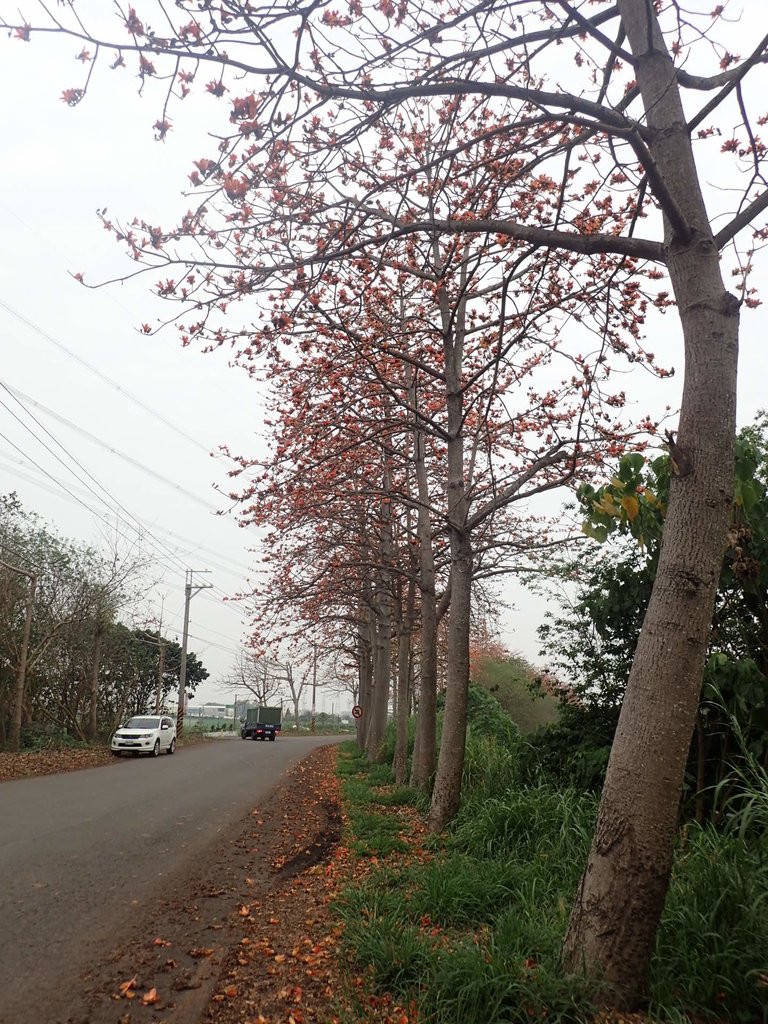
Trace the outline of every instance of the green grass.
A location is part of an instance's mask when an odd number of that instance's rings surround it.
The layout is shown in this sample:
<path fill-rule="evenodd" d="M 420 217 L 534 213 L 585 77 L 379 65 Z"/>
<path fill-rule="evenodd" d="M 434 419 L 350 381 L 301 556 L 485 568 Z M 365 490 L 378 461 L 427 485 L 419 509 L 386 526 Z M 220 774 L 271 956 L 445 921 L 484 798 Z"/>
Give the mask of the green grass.
<path fill-rule="evenodd" d="M 595 797 L 544 785 L 522 788 L 515 775 L 515 751 L 493 740 L 470 739 L 464 802 L 454 825 L 445 836 L 429 845 L 436 851 L 432 860 L 383 861 L 370 877 L 342 892 L 335 910 L 344 923 L 343 946 L 350 961 L 368 973 L 373 988 L 404 1003 L 415 999 L 421 1024 L 514 1024 L 544 1019 L 549 1024 L 590 1024 L 596 1012 L 583 978 L 561 973 L 559 955 L 576 887 L 587 856 L 597 808 Z M 741 798 L 730 796 L 725 831 L 691 825 L 683 830 L 652 968 L 652 1000 L 649 1020 L 673 1024 L 732 1021 L 749 1024 L 768 1023 L 768 832 L 765 827 L 765 779 L 754 769 L 750 790 L 744 777 Z M 357 774 L 349 811 L 354 847 L 360 855 L 384 857 L 402 844 L 396 810 L 411 796 L 404 786 L 382 794 L 371 789 L 369 773 Z M 372 809 L 387 800 L 392 810 L 381 815 Z"/>
<path fill-rule="evenodd" d="M 405 842 L 398 837 L 401 827 L 397 818 L 360 809 L 359 806 L 350 808 L 349 818 L 354 838 L 351 844 L 352 850 L 360 856 L 385 857 L 394 852 L 405 852 L 408 848 Z"/>
<path fill-rule="evenodd" d="M 712 827 L 690 826 L 678 852 L 652 968 L 653 1005 L 682 1012 L 691 1006 L 732 1021 L 756 1022 L 768 1020 L 768 840 L 763 837 L 749 845 L 735 836 L 718 834 Z"/>
<path fill-rule="evenodd" d="M 363 806 L 372 803 L 375 798 L 372 788 L 366 781 L 357 777 L 349 777 L 344 780 L 342 784 L 342 791 L 346 802 L 351 805 L 358 806 Z"/>
<path fill-rule="evenodd" d="M 385 764 L 375 764 L 370 767 L 367 774 L 368 781 L 373 786 L 382 786 L 394 783 L 394 777 L 391 767 Z"/>
<path fill-rule="evenodd" d="M 374 794 L 373 799 L 374 803 L 385 806 L 403 806 L 408 805 L 424 811 L 428 810 L 428 802 L 419 790 L 404 786 L 397 786 L 387 792 Z"/>

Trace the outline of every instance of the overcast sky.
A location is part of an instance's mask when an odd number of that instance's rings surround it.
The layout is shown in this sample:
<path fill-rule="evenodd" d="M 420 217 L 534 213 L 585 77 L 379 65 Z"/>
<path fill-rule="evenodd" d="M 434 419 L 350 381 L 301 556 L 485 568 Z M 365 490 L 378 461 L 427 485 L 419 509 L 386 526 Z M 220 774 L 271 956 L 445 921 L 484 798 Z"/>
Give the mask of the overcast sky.
<path fill-rule="evenodd" d="M 214 700 L 224 695 L 220 684 L 243 637 L 243 615 L 221 599 L 246 587 L 257 560 L 248 550 L 258 539 L 237 527 L 234 515 L 216 516 L 227 504 L 214 488 L 225 484 L 226 463 L 209 455 L 222 443 L 247 456 L 262 452 L 260 392 L 244 373 L 228 366 L 226 352 L 207 355 L 180 347 L 173 327 L 156 337 L 145 337 L 136 328 L 168 314 L 168 307 L 149 295 L 151 279 L 87 291 L 68 272 L 84 272 L 87 281 L 113 278 L 133 269 L 124 253 L 101 226 L 94 211 L 107 206 L 110 215 L 124 220 L 136 214 L 166 226 L 190 204 L 182 195 L 193 161 L 214 149 L 204 133 L 227 114 L 211 97 L 201 97 L 174 111 L 174 128 L 165 143 L 154 142 L 152 126 L 160 111 L 154 94 L 140 99 L 127 71 L 110 75 L 105 62 L 84 102 L 72 110 L 59 99 L 64 89 L 82 84 L 82 67 L 73 59 L 79 48 L 64 39 L 35 39 L 33 43 L 0 40 L 0 84 L 3 149 L 0 197 L 4 268 L 0 281 L 0 382 L 21 398 L 24 408 L 0 388 L 0 493 L 16 490 L 27 508 L 38 512 L 66 537 L 100 543 L 109 514 L 112 529 L 135 537 L 135 516 L 149 533 L 146 543 L 157 551 L 156 575 L 163 581 L 140 611 L 148 622 L 163 615 L 164 631 L 181 636 L 185 566 L 212 571 L 199 579 L 214 586 L 193 599 L 190 645 L 212 673 L 196 699 Z M 739 422 L 748 422 L 766 401 L 765 312 L 743 312 Z M 504 596 L 514 607 L 504 614 L 504 641 L 539 664 L 536 631 L 545 605 L 510 582 Z M 681 375 L 665 383 L 641 375 L 628 377 L 626 387 L 638 416 L 678 404 Z M 45 441 L 67 464 L 73 455 L 111 496 L 104 501 L 92 493 L 25 428 L 44 434 L 25 411 L 31 412 L 68 452 L 45 435 Z M 680 365 L 676 318 L 673 313 L 651 330 L 661 365 Z M 747 12 L 734 32 L 755 39 L 767 31 L 768 3 L 746 0 L 738 9 Z M 105 8 L 104 0 L 89 0 L 78 9 Z M 760 68 L 764 93 L 768 72 Z"/>

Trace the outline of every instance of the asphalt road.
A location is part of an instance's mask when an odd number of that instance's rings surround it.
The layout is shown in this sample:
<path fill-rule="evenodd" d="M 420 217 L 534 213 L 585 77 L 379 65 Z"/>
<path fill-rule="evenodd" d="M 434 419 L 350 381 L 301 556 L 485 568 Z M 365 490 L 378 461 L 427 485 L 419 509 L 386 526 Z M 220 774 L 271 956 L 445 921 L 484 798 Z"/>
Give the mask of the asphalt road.
<path fill-rule="evenodd" d="M 161 758 L 124 759 L 112 766 L 0 784 L 0 1023 L 5 1024 L 45 1024 L 54 1019 L 54 1008 L 92 962 L 106 953 L 184 873 L 191 870 L 275 788 L 285 770 L 329 738 L 285 738 L 269 743 L 223 740 L 191 747 Z"/>

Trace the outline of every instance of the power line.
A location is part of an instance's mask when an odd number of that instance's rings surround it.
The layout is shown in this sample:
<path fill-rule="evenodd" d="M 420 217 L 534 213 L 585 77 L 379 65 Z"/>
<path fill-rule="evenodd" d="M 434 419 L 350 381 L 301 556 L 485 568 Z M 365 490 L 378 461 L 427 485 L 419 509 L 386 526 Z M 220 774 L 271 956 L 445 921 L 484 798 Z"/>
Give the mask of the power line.
<path fill-rule="evenodd" d="M 101 518 L 100 514 L 80 498 L 62 483 L 54 478 L 33 459 L 23 452 L 19 446 L 4 434 L 0 431 L 0 437 L 13 447 L 16 451 L 20 453 L 25 460 L 29 462 L 37 468 L 43 474 L 53 480 L 65 491 L 69 494 L 71 498 L 84 508 L 91 514 L 98 518 Z M 228 653 L 237 655 L 238 651 L 230 647 L 204 637 L 193 634 L 189 634 L 192 638 L 210 646 L 224 651 Z M 14 418 L 31 433 L 33 437 L 37 440 L 63 465 L 72 473 L 71 467 L 67 467 L 51 448 L 34 435 L 29 427 L 20 420 L 8 407 L 1 399 L 0 404 L 9 411 Z M 208 598 L 219 607 L 224 607 L 231 608 L 237 615 L 241 614 L 233 606 L 226 601 L 213 598 Z M 144 538 L 144 534 L 130 523 L 125 520 L 122 517 L 116 516 L 119 521 L 138 534 L 140 539 Z M 157 550 L 154 554 L 158 565 L 167 571 L 174 572 L 179 571 L 165 564 L 158 558 Z M 228 635 L 204 626 L 201 628 L 207 632 L 229 639 Z M 129 539 L 127 535 L 115 527 L 116 531 L 125 539 Z M 165 545 L 162 545 L 173 557 L 177 557 L 173 551 Z M 88 487 L 97 498 L 103 502 L 105 500 Z M 144 574 L 139 574 L 142 578 L 151 579 Z M 222 589 L 221 594 L 226 598 L 226 594 Z M 73 474 L 79 481 L 80 478 Z M 81 479 L 80 483 L 85 483 Z M 109 492 L 105 490 L 105 493 L 109 494 Z M 114 515 L 114 510 L 110 510 Z M 151 534 L 148 536 L 153 539 Z M 242 623 L 243 627 L 246 624 Z M 83 470 L 87 473 L 89 471 Z M 159 544 L 161 542 L 155 541 Z M 182 565 L 181 561 L 177 559 Z M 157 582 L 152 580 L 153 583 Z M 220 588 L 216 588 L 218 591 Z M 168 620 L 171 622 L 174 620 Z"/>
<path fill-rule="evenodd" d="M 95 497 L 101 502 L 129 528 L 134 530 L 139 536 L 147 537 L 156 548 L 163 549 L 186 570 L 185 564 L 171 548 L 163 542 L 153 537 L 151 531 L 144 529 L 135 516 L 96 479 L 84 465 L 30 412 L 19 399 L 14 397 L 14 399 L 26 413 L 78 468 L 82 470 L 108 498 L 118 508 L 138 525 L 135 526 L 119 515 L 113 507 L 84 480 L 41 438 L 0 398 L 0 405 L 44 448 Z M 24 455 L 19 447 L 14 445 L 17 451 Z M 93 509 L 88 509 L 94 514 Z"/>
<path fill-rule="evenodd" d="M 121 385 L 84 359 L 38 325 L 33 322 L 0 298 L 0 307 L 78 363 L 87 369 L 127 399 L 131 401 L 149 415 L 161 422 L 169 429 L 206 454 L 210 456 L 211 449 L 173 423 L 160 413 L 148 405 Z"/>
<path fill-rule="evenodd" d="M 158 559 L 158 564 L 169 571 L 178 571 L 167 565 L 163 564 L 159 557 L 158 547 L 163 548 L 185 569 L 184 564 L 172 550 L 154 539 L 149 531 L 142 529 L 140 523 L 138 528 L 121 517 L 108 505 L 106 501 L 91 488 L 69 467 L 25 424 L 0 399 L 0 405 L 4 406 L 18 422 L 28 430 L 32 435 L 63 466 L 99 500 L 126 526 L 134 531 L 140 539 L 149 540 L 155 548 L 155 555 Z M 57 480 L 6 435 L 0 432 L 0 437 L 13 447 L 21 456 L 31 463 L 42 473 L 60 485 L 72 498 L 92 515 L 99 519 L 104 517 L 78 496 L 63 483 Z M 127 535 L 117 531 L 125 539 L 129 539 Z"/>
<path fill-rule="evenodd" d="M 85 508 L 91 514 L 102 520 L 102 515 L 76 495 L 70 488 L 53 476 L 5 435 L 0 432 L 0 436 L 40 472 L 59 486 L 78 504 Z M 142 539 L 149 537 L 154 543 L 155 547 L 159 546 L 167 552 L 184 568 L 184 563 L 171 548 L 157 539 L 148 531 L 143 531 L 134 526 L 116 513 L 114 509 L 110 508 L 110 512 L 122 523 L 137 534 Z M 0 399 L 0 404 L 46 448 L 60 464 L 75 476 L 97 498 L 105 504 L 104 499 L 75 474 L 48 445 L 35 435 L 33 431 Z M 236 614 L 240 618 L 242 626 L 246 626 L 246 617 L 228 600 L 229 596 L 223 589 L 217 586 L 213 588 L 219 595 L 219 600 L 203 594 L 204 598 L 214 603 L 219 607 L 226 607 Z M 164 563 L 159 559 L 157 549 L 154 556 L 158 559 L 157 564 L 167 571 L 178 572 L 175 568 Z M 119 507 L 123 507 L 106 489 L 93 478 L 95 482 Z M 53 437 L 51 438 L 79 465 L 76 459 Z M 124 508 L 124 511 L 141 526 L 140 521 Z M 118 530 L 119 535 L 128 539 L 126 534 Z M 91 474 L 82 466 L 84 472 L 91 476 Z M 44 426 L 39 425 L 51 436 Z"/>
<path fill-rule="evenodd" d="M 206 556 L 206 561 L 221 572 L 242 578 L 245 574 L 242 565 L 238 564 L 234 558 L 185 537 L 155 523 L 151 525 L 155 531 L 182 543 L 191 549 L 180 553 L 184 555 L 201 553 Z M 73 503 L 83 505 L 71 491 L 67 491 L 62 483 L 52 474 L 39 470 L 41 476 L 45 476 L 56 485 L 52 486 L 44 480 L 18 470 L 17 466 L 23 467 L 28 464 L 26 459 L 20 458 L 6 463 L 0 462 L 0 467 L 17 477 Z M 147 520 L 139 516 L 133 517 L 148 529 L 150 525 Z M 96 513 L 97 517 L 103 522 L 108 513 Z M 222 564 L 229 561 L 229 566 Z M 80 490 L 74 487 L 74 491 Z M 83 489 L 82 493 L 88 493 Z"/>
<path fill-rule="evenodd" d="M 4 381 L 0 380 L 0 386 L 13 397 L 35 407 L 66 426 L 80 434 L 110 453 L 118 457 L 167 486 L 204 507 L 208 511 L 214 513 L 218 511 L 216 506 L 202 498 L 197 494 L 170 480 L 165 476 L 108 444 L 100 438 L 47 407 Z"/>

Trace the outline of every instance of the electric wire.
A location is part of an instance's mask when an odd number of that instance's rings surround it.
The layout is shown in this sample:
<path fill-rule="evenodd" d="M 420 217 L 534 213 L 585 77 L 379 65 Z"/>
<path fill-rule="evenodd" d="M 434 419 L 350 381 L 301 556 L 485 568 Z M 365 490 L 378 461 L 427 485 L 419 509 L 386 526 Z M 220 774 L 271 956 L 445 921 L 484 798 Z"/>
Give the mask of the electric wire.
<path fill-rule="evenodd" d="M 188 554 L 202 553 L 205 557 L 206 563 L 226 574 L 242 578 L 245 573 L 242 565 L 223 553 L 203 545 L 155 523 L 151 529 L 179 542 L 189 548 Z M 63 484 L 52 474 L 47 474 L 49 480 L 53 481 L 57 486 L 52 486 L 44 480 L 19 470 L 17 466 L 24 467 L 26 460 L 20 458 L 11 462 L 0 462 L 0 468 L 13 475 L 64 499 L 79 505 L 79 500 L 64 492 Z M 150 525 L 142 516 L 134 517 L 148 529 Z M 106 514 L 96 513 L 102 521 Z M 185 554 L 179 548 L 177 553 Z M 229 562 L 229 567 L 222 563 Z M 80 490 L 75 487 L 74 491 Z"/>
<path fill-rule="evenodd" d="M 135 526 L 117 512 L 115 508 L 111 507 L 105 498 L 99 494 L 69 466 L 63 460 L 44 440 L 37 436 L 33 430 L 0 398 L 0 405 L 47 451 L 99 501 L 126 526 L 136 532 L 139 537 L 149 541 L 156 550 L 161 549 L 181 566 L 186 572 L 187 566 L 184 562 L 168 545 L 154 537 L 150 531 L 145 529 L 135 518 L 73 455 L 28 411 L 28 414 L 41 428 L 94 483 L 107 495 L 110 500 L 130 518 L 135 520 Z M 93 515 L 99 515 L 78 497 L 79 502 Z M 5 436 L 1 434 L 23 456 L 27 455 Z M 45 472 L 40 465 L 31 460 L 40 471 Z M 67 492 L 75 496 L 73 492 L 66 488 Z M 19 400 L 15 399 L 23 407 Z"/>
<path fill-rule="evenodd" d="M 155 549 L 155 557 L 159 555 L 158 548 L 175 561 L 186 571 L 187 566 L 174 550 L 157 538 L 106 488 L 79 461 L 29 410 L 9 386 L 0 381 L 3 388 L 26 413 L 51 439 L 108 497 L 112 502 L 138 525 L 134 525 L 125 519 L 99 494 L 69 466 L 4 402 L 0 403 L 12 417 L 99 501 L 128 528 L 134 531 L 140 539 L 150 542 Z M 0 299 L 0 307 L 79 363 L 151 415 L 163 422 L 166 426 L 208 454 L 210 449 L 183 431 L 85 360 L 73 352 L 51 335 Z M 102 522 L 105 517 L 80 498 L 65 484 L 54 477 L 4 434 L 0 433 L 1 437 L 45 477 L 66 493 L 69 499 L 87 510 L 91 514 Z M 229 608 L 243 621 L 243 616 L 228 600 L 230 596 L 222 588 L 214 587 L 220 599 L 208 598 L 212 603 Z M 161 561 L 158 556 L 157 564 L 166 571 L 175 573 L 179 571 Z M 34 401 L 30 401 L 64 423 L 68 421 Z M 124 539 L 129 539 L 125 533 L 117 531 Z M 141 468 L 137 461 L 123 456 Z M 214 645 L 233 653 L 232 649 Z M 80 428 L 74 427 L 97 441 Z M 204 638 L 196 637 L 204 642 Z"/>
<path fill-rule="evenodd" d="M 21 400 L 27 405 L 32 405 L 54 419 L 85 437 L 105 450 L 121 459 L 170 488 L 202 506 L 208 511 L 214 513 L 218 511 L 217 507 L 200 496 L 167 478 L 167 477 L 112 446 L 93 434 L 4 381 L 0 379 L 0 386 L 13 397 Z"/>
<path fill-rule="evenodd" d="M 206 454 L 210 454 L 211 449 L 200 441 L 190 435 L 160 413 L 142 401 L 125 388 L 69 348 L 49 333 L 0 298 L 0 307 L 71 358 L 94 374 L 100 379 L 136 405 L 149 415 L 161 422 L 169 429 Z"/>
<path fill-rule="evenodd" d="M 90 472 L 39 420 L 34 414 L 29 411 L 18 397 L 8 392 L 14 400 L 37 425 L 67 456 L 82 471 L 107 495 L 109 499 L 142 529 L 155 545 L 164 550 L 186 570 L 187 566 L 179 556 L 166 544 L 157 538 L 105 487 Z M 96 493 L 90 485 L 79 477 L 46 443 L 35 434 L 33 430 L 10 409 L 0 397 L 0 406 L 4 407 L 44 448 L 99 500 L 105 505 L 109 506 L 102 496 Z M 123 519 L 128 528 L 137 529 Z M 112 514 L 119 515 L 114 509 L 110 508 Z M 0 381 L 0 387 L 9 390 Z"/>

